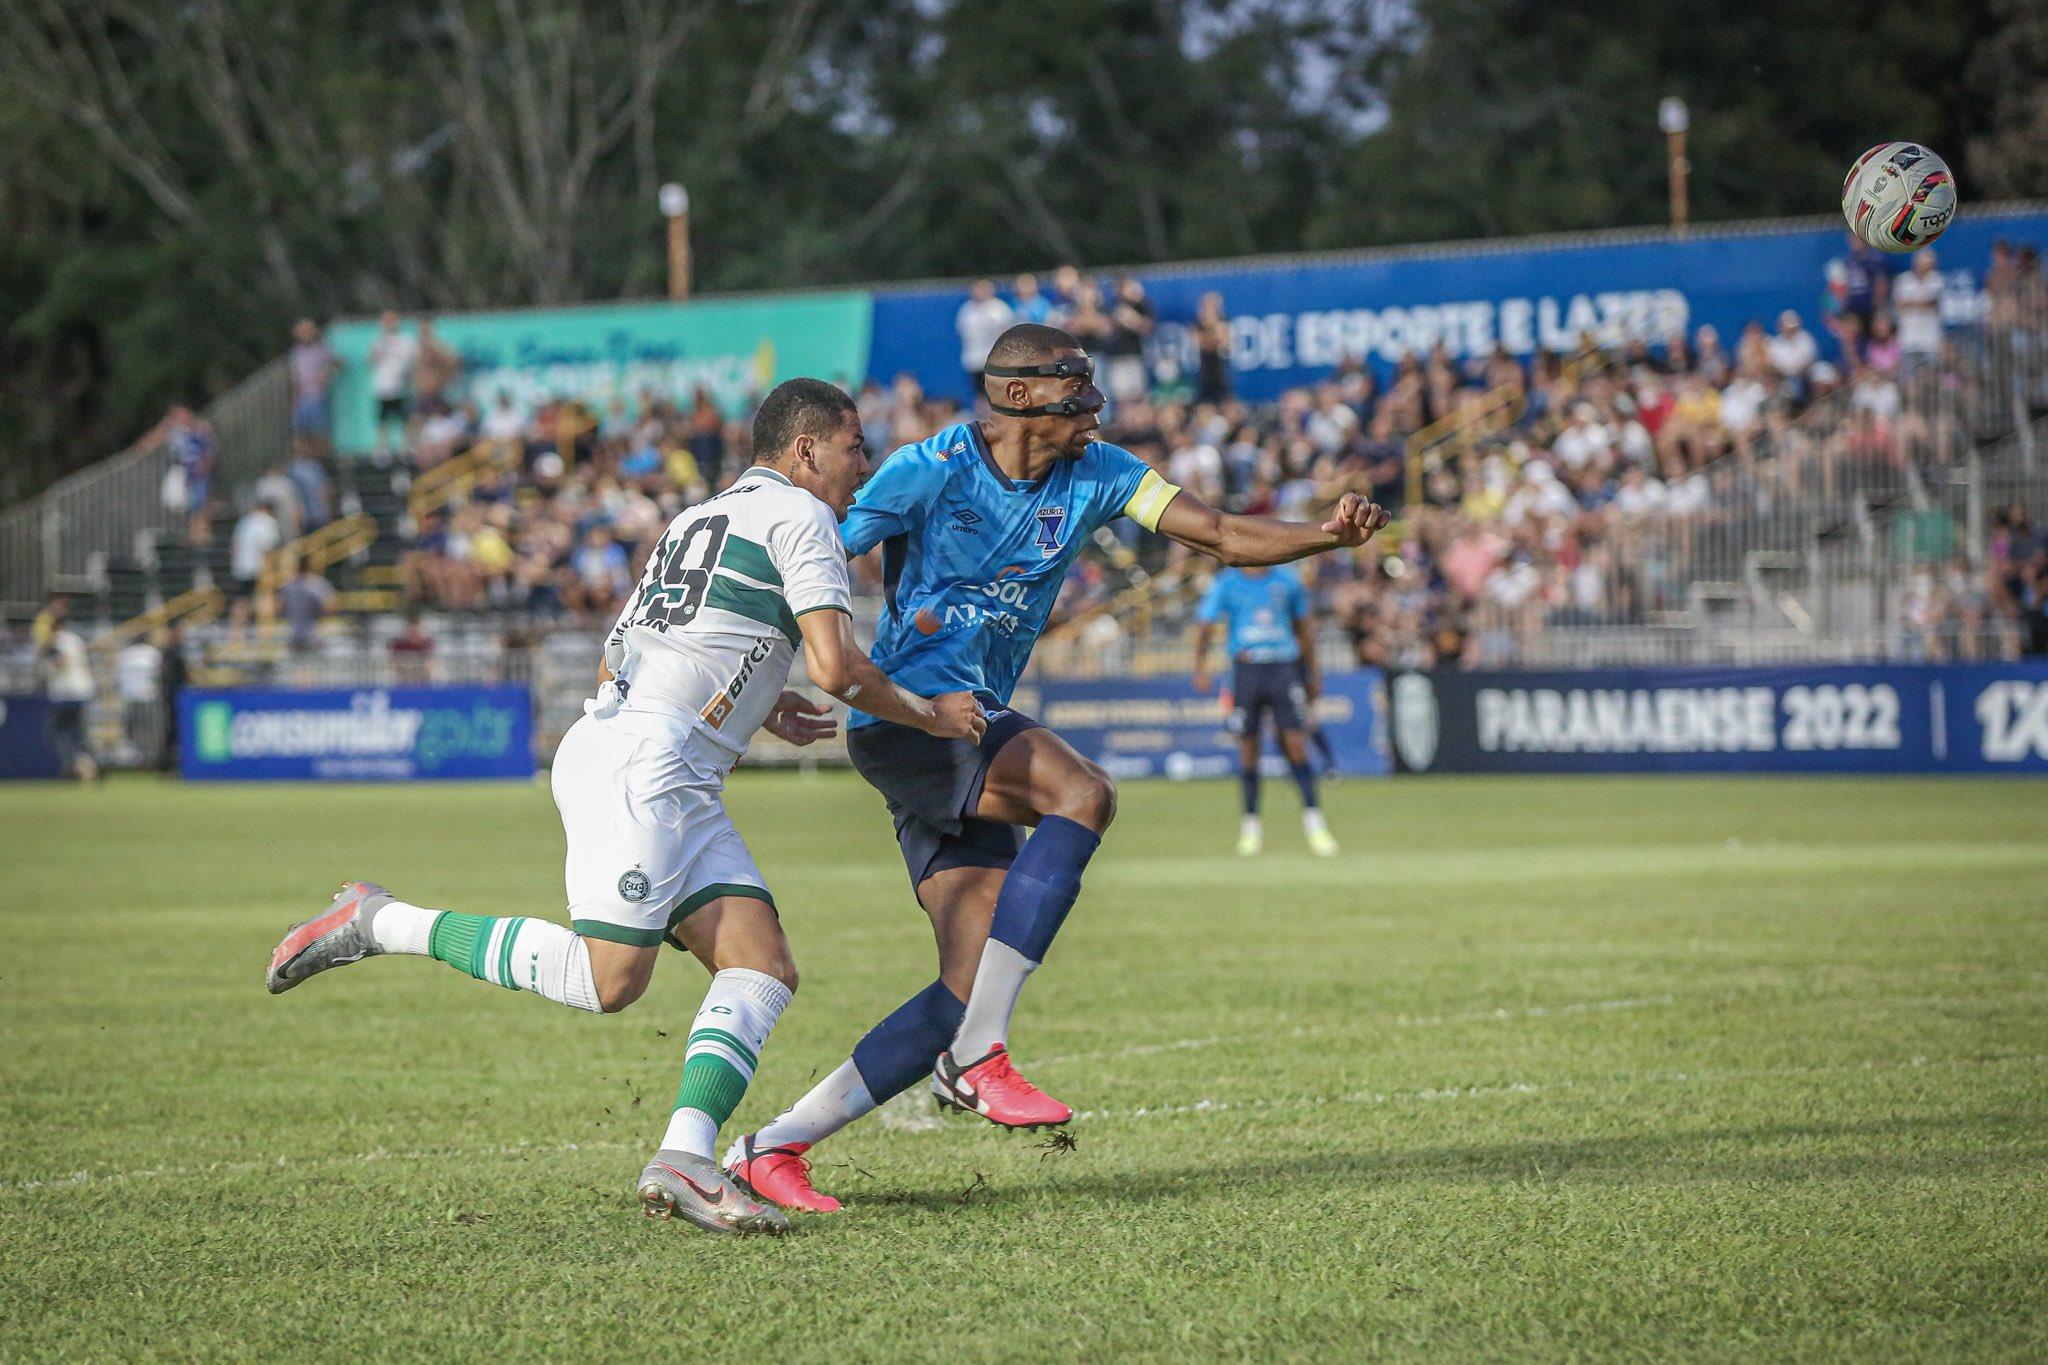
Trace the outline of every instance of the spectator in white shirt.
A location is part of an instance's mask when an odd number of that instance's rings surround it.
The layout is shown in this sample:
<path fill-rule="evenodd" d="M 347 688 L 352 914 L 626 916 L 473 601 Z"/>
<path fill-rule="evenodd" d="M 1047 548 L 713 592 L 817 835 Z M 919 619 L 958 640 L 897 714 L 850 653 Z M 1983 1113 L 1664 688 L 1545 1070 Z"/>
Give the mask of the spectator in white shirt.
<path fill-rule="evenodd" d="M 1755 428 L 1769 397 L 1769 390 L 1751 373 L 1743 371 L 1721 393 L 1720 408 L 1722 425 L 1734 436 L 1739 439 Z"/>
<path fill-rule="evenodd" d="M 161 678 L 164 657 L 157 645 L 147 638 L 139 638 L 124 646 L 117 654 L 114 667 L 116 691 L 121 701 L 123 734 L 135 762 L 155 766 L 162 738 Z"/>
<path fill-rule="evenodd" d="M 97 690 L 84 641 L 61 617 L 56 623 L 43 652 L 42 663 L 51 710 L 53 735 L 63 774 L 89 781 L 97 777 L 97 766 L 89 748 L 86 731 L 86 710 Z"/>
<path fill-rule="evenodd" d="M 482 434 L 486 439 L 496 442 L 512 442 L 522 440 L 527 428 L 526 418 L 516 405 L 510 391 L 501 391 L 482 425 Z"/>
<path fill-rule="evenodd" d="M 1937 268 L 1937 260 L 1933 249 L 1924 249 L 1915 254 L 1912 269 L 1896 278 L 1892 287 L 1892 297 L 1897 319 L 1897 334 L 1903 358 L 1902 363 L 1907 374 L 1932 362 L 1939 353 L 1943 339 L 1941 311 L 1945 283 Z"/>
<path fill-rule="evenodd" d="M 1213 504 L 1221 500 L 1223 460 L 1220 451 L 1213 445 L 1197 439 L 1187 439 L 1170 454 L 1167 475 L 1170 482 L 1177 486 L 1194 490 L 1198 496 Z"/>
<path fill-rule="evenodd" d="M 391 453 L 388 441 L 391 426 L 396 423 L 402 441 L 407 415 L 407 400 L 414 367 L 418 357 L 418 346 L 414 338 L 402 330 L 399 315 L 393 310 L 382 313 L 380 331 L 368 353 L 372 394 L 376 401 L 376 449 L 379 456 Z"/>
<path fill-rule="evenodd" d="M 1590 403 L 1580 402 L 1572 408 L 1568 423 L 1553 442 L 1554 453 L 1566 468 L 1575 472 L 1597 462 L 1602 464 L 1606 462 L 1614 440 L 1612 433 L 1595 421 L 1598 412 Z"/>
<path fill-rule="evenodd" d="M 973 284 L 969 297 L 960 307 L 956 315 L 956 328 L 961 345 L 961 366 L 966 375 L 971 402 L 983 395 L 983 373 L 989 353 L 998 338 L 1013 323 L 1014 315 L 1011 306 L 997 296 L 991 279 L 979 279 Z"/>
<path fill-rule="evenodd" d="M 1625 472 L 1614 496 L 1613 506 L 1619 516 L 1630 519 L 1661 510 L 1665 505 L 1667 491 L 1661 481 L 1650 477 L 1641 465 L 1630 465 Z"/>
<path fill-rule="evenodd" d="M 230 627 L 237 630 L 246 623 L 258 582 L 270 553 L 278 548 L 283 539 L 282 530 L 276 518 L 265 504 L 259 502 L 249 508 L 236 523 L 230 544 Z"/>
<path fill-rule="evenodd" d="M 1767 342 L 1767 351 L 1771 365 L 1796 402 L 1803 402 L 1808 391 L 1811 371 L 1818 359 L 1818 346 L 1811 333 L 1804 329 L 1797 312 L 1787 310 L 1780 315 L 1778 332 Z"/>
<path fill-rule="evenodd" d="M 1898 420 L 1903 406 L 1898 386 L 1889 376 L 1874 368 L 1866 368 L 1859 375 L 1850 398 L 1850 407 L 1888 425 Z"/>

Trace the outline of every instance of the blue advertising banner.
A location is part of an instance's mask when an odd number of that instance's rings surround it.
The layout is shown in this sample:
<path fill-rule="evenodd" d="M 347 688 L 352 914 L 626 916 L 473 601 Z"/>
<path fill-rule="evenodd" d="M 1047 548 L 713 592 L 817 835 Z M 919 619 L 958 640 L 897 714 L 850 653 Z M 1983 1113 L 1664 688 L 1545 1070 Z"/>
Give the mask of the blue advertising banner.
<path fill-rule="evenodd" d="M 361 780 L 528 778 L 532 775 L 531 698 L 527 688 L 450 686 L 292 691 L 260 689 L 186 690 L 179 698 L 182 776 L 196 780 Z"/>
<path fill-rule="evenodd" d="M 1943 773 L 2048 775 L 2048 662 L 1988 665 L 1853 665 L 1747 669 L 1592 670 L 1579 672 L 1401 673 L 1388 683 L 1391 748 L 1402 772 L 1771 773 Z"/>
<path fill-rule="evenodd" d="M 1254 259 L 1137 270 L 1161 319 L 1155 349 L 1180 356 L 1184 375 L 1195 367 L 1187 330 L 1203 293 L 1221 293 L 1234 327 L 1233 369 L 1237 396 L 1257 402 L 1324 377 L 1347 355 L 1387 370 L 1404 354 L 1426 352 L 1441 340 L 1455 359 L 1491 352 L 1496 343 L 1523 357 L 1539 347 L 1569 352 L 1584 331 L 1611 343 L 1640 337 L 1651 342 L 1710 323 L 1729 350 L 1752 319 L 1770 327 L 1786 308 L 1798 312 L 1825 350 L 1835 347 L 1824 323 L 1827 264 L 1846 252 L 1845 226 L 1831 222 L 1730 231 L 1702 230 L 1682 241 L 1661 233 L 1619 241 L 1540 245 L 1507 241 L 1461 247 L 1454 245 L 1273 262 Z M 929 392 L 960 396 L 965 392 L 954 319 L 965 288 L 877 293 L 868 373 L 886 384 L 898 372 L 911 371 Z M 1935 248 L 1946 280 L 1945 320 L 1963 326 L 1982 316 L 1981 281 L 1996 238 L 2048 246 L 2048 211 L 1971 209 L 1969 205 Z M 1910 258 L 1886 258 L 1895 270 Z"/>
<path fill-rule="evenodd" d="M 49 779 L 61 776 L 61 765 L 52 734 L 51 707 L 45 697 L 34 695 L 0 695 L 0 779 Z"/>
<path fill-rule="evenodd" d="M 1018 688 L 1014 704 L 1058 732 L 1071 746 L 1119 779 L 1162 776 L 1177 779 L 1227 776 L 1237 772 L 1239 740 L 1231 731 L 1217 693 L 1198 693 L 1187 676 L 1042 680 Z M 1329 740 L 1339 773 L 1382 777 L 1391 771 L 1379 723 L 1382 675 L 1375 669 L 1328 674 L 1314 715 Z M 1286 770 L 1268 734 L 1264 764 L 1278 774 Z"/>

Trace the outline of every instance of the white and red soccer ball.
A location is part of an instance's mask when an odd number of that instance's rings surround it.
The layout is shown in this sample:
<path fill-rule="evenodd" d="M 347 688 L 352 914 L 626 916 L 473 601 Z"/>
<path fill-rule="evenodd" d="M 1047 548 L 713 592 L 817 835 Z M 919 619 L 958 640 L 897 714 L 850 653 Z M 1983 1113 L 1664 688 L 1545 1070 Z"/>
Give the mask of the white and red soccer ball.
<path fill-rule="evenodd" d="M 1958 205 L 1953 173 L 1938 155 L 1918 143 L 1898 141 L 1875 146 L 1857 159 L 1843 184 L 1842 209 L 1853 233 L 1869 245 L 1887 253 L 1913 252 L 1934 242 L 1953 222 Z"/>

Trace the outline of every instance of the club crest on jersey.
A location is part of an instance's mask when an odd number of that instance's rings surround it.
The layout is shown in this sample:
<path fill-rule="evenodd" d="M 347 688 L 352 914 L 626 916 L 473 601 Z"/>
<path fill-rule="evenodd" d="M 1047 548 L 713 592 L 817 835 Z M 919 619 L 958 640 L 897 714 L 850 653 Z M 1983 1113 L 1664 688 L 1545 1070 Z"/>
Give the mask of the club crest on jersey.
<path fill-rule="evenodd" d="M 622 874 L 617 883 L 617 890 L 621 899 L 631 903 L 643 902 L 651 892 L 651 881 L 643 871 L 636 867 Z"/>
<path fill-rule="evenodd" d="M 1058 555 L 1062 547 L 1061 537 L 1066 517 L 1066 509 L 1062 506 L 1040 508 L 1036 513 L 1038 528 L 1034 541 L 1044 558 L 1052 558 Z"/>

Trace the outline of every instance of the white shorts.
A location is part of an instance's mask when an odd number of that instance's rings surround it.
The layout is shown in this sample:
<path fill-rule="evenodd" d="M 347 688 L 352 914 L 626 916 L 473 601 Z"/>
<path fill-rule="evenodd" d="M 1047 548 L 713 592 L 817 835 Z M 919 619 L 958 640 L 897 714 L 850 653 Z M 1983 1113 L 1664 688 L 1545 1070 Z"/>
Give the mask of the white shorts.
<path fill-rule="evenodd" d="M 566 835 L 565 883 L 572 927 L 583 936 L 642 946 L 661 944 L 684 917 L 716 897 L 739 896 L 774 903 L 760 872 L 721 802 L 722 780 L 731 760 L 702 738 L 663 738 L 658 728 L 624 718 L 600 719 L 587 715 L 570 727 L 555 755 L 550 781 Z"/>

